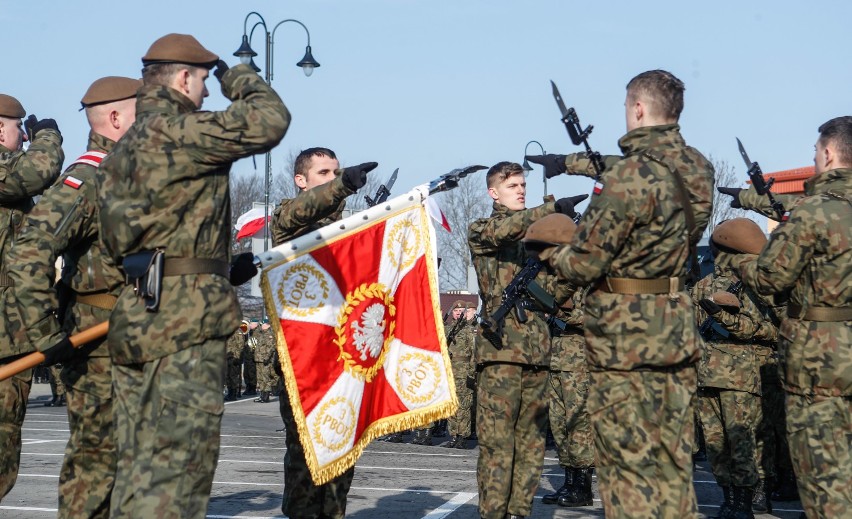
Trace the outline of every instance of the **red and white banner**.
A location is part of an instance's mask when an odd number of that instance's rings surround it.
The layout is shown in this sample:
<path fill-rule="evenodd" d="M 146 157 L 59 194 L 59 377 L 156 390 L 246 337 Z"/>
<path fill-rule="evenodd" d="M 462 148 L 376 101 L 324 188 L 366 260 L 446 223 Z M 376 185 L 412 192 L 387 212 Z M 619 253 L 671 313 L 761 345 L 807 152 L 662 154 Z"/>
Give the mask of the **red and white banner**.
<path fill-rule="evenodd" d="M 327 482 L 353 466 L 368 443 L 379 436 L 425 425 L 455 413 L 458 405 L 444 335 L 438 296 L 434 231 L 423 203 L 426 197 L 417 189 L 380 207 L 370 209 L 268 251 L 282 260 L 265 266 L 261 283 L 267 308 L 277 332 L 279 352 L 287 390 L 312 478 L 317 485 Z"/>
<path fill-rule="evenodd" d="M 251 237 L 263 231 L 266 212 L 264 207 L 256 207 L 238 217 L 235 228 L 238 232 L 235 240 L 239 240 L 247 237 Z M 271 212 L 267 219 L 271 219 Z"/>

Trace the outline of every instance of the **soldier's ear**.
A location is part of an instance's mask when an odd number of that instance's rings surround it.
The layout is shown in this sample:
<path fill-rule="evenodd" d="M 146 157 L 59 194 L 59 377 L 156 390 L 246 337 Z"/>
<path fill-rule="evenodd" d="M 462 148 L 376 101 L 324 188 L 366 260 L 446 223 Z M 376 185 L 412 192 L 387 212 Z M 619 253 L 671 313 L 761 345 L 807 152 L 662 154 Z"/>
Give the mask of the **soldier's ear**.
<path fill-rule="evenodd" d="M 297 187 L 303 190 L 307 188 L 307 182 L 306 177 L 302 174 L 298 173 L 294 175 L 294 182 Z"/>

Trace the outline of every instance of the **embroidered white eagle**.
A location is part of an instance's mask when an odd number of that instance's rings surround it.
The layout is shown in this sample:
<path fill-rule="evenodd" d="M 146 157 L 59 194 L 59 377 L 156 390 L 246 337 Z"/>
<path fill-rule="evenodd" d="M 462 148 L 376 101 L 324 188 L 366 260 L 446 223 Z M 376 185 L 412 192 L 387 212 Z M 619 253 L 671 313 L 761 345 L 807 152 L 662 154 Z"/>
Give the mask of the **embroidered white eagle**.
<path fill-rule="evenodd" d="M 352 321 L 351 326 L 353 330 L 353 339 L 356 349 L 361 353 L 360 357 L 362 361 L 366 360 L 368 354 L 373 358 L 377 358 L 381 351 L 384 340 L 384 332 L 386 327 L 386 323 L 384 319 L 385 307 L 379 303 L 374 303 L 367 308 L 361 315 L 361 324 Z"/>

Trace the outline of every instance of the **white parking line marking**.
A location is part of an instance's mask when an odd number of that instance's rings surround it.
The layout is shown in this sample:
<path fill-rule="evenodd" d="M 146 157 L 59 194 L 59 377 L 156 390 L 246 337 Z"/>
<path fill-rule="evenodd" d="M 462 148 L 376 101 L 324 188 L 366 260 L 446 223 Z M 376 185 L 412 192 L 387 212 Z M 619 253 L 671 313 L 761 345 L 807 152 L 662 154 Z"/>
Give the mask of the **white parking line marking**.
<path fill-rule="evenodd" d="M 64 453 L 48 453 L 28 452 L 23 452 L 20 454 L 24 455 L 43 456 L 64 456 Z"/>
<path fill-rule="evenodd" d="M 25 423 L 60 423 L 66 425 L 68 425 L 68 421 L 66 420 L 26 420 Z"/>
<path fill-rule="evenodd" d="M 46 443 L 53 443 L 57 442 L 66 443 L 66 440 L 62 439 L 22 439 L 22 445 L 30 445 Z"/>
<path fill-rule="evenodd" d="M 456 458 L 473 457 L 475 456 L 460 454 L 428 453 L 411 453 L 387 451 L 377 451 L 367 450 L 362 453 L 365 454 L 374 454 L 400 456 L 411 456 L 434 457 L 447 457 Z M 220 445 L 220 448 L 259 450 L 275 450 L 286 451 L 286 448 L 282 447 L 254 446 Z"/>
<path fill-rule="evenodd" d="M 55 432 L 70 433 L 70 430 L 64 429 L 46 429 L 36 428 L 22 427 L 21 431 L 30 431 L 51 432 Z"/>
<path fill-rule="evenodd" d="M 423 516 L 423 519 L 442 519 L 454 512 L 457 509 L 478 495 L 477 493 L 458 493 L 457 495 L 436 509 Z"/>
<path fill-rule="evenodd" d="M 0 510 L 30 511 L 51 512 L 56 512 L 59 510 L 55 508 L 48 508 L 26 507 L 2 506 L 0 506 Z"/>

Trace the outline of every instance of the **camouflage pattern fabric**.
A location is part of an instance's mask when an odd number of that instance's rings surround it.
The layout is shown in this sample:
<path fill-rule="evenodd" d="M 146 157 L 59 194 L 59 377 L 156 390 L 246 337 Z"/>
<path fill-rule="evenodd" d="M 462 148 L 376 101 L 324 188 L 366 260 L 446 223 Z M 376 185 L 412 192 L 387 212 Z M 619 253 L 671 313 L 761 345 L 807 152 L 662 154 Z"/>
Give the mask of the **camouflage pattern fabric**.
<path fill-rule="evenodd" d="M 61 378 L 62 366 L 60 363 L 49 367 L 50 373 L 50 385 L 52 394 L 56 397 L 60 397 L 66 395 L 66 390 L 65 385 Z"/>
<path fill-rule="evenodd" d="M 218 455 L 223 399 L 225 344 L 241 319 L 236 293 L 227 278 L 216 274 L 189 274 L 163 277 L 159 311 L 150 313 L 128 285 L 122 290 L 110 318 L 108 346 L 114 364 L 115 414 L 119 462 L 111 505 L 113 517 L 145 517 L 157 515 L 204 518 Z M 222 94 L 233 102 L 223 111 L 199 112 L 191 99 L 166 86 L 146 85 L 137 94 L 136 120 L 98 169 L 102 179 L 99 197 L 101 239 L 108 254 L 116 263 L 129 254 L 163 247 L 166 258 L 193 258 L 229 262 L 231 245 L 229 171 L 233 161 L 272 149 L 282 139 L 291 118 L 281 99 L 249 66 L 238 65 L 226 71 L 221 80 Z"/>
<path fill-rule="evenodd" d="M 242 384 L 242 357 L 245 346 L 245 334 L 238 329 L 228 339 L 226 345 L 226 386 L 229 392 L 229 397 L 235 396 L 241 392 Z"/>
<path fill-rule="evenodd" d="M 276 387 L 280 378 L 277 374 L 273 362 L 275 357 L 276 343 L 272 328 L 265 331 L 259 331 L 258 345 L 254 354 L 254 358 L 257 368 L 257 390 L 260 391 L 272 392 Z"/>
<path fill-rule="evenodd" d="M 616 294 L 593 289 L 585 298 L 585 329 L 587 361 L 593 377 L 587 404 L 595 432 L 599 488 L 607 517 L 695 517 L 697 513 L 692 481 L 691 453 L 694 436 L 692 404 L 696 389 L 694 364 L 700 351 L 691 300 L 686 292 L 663 294 Z M 596 284 L 604 276 L 634 279 L 683 278 L 686 273 L 690 242 L 696 243 L 706 227 L 712 210 L 713 167 L 698 151 L 686 145 L 676 124 L 633 129 L 618 141 L 624 156 L 603 173 L 600 187 L 592 197 L 570 245 L 559 247 L 550 261 L 561 278 L 576 287 Z M 679 172 L 689 194 L 696 226 L 690 233 L 673 170 Z"/>
<path fill-rule="evenodd" d="M 783 382 L 786 392 L 787 434 L 803 506 L 809 518 L 842 516 L 852 507 L 852 364 L 852 321 L 818 321 L 799 318 L 800 312 L 782 322 L 779 345 L 783 366 Z M 761 295 L 770 296 L 791 289 L 790 306 L 806 309 L 813 307 L 852 308 L 852 285 L 848 281 L 852 275 L 852 169 L 835 169 L 820 173 L 805 182 L 805 195 L 788 208 L 791 216 L 773 232 L 767 245 L 756 260 L 741 263 L 740 270 L 743 281 Z"/>
<path fill-rule="evenodd" d="M 755 351 L 760 366 L 761 384 L 761 410 L 756 433 L 756 457 L 758 461 L 758 469 L 761 479 L 772 482 L 778 482 L 794 473 L 790 457 L 788 444 L 786 436 L 786 413 L 784 407 L 784 393 L 779 372 L 779 362 L 777 353 L 773 348 L 762 346 L 756 346 Z"/>
<path fill-rule="evenodd" d="M 63 178 L 73 177 L 79 184 L 58 182 L 45 192 L 28 216 L 26 225 L 9 256 L 10 276 L 14 281 L 17 303 L 30 342 L 41 350 L 59 343 L 62 338 L 109 319 L 110 310 L 76 303 L 74 297 L 69 298 L 62 321 L 53 318 L 61 303 L 54 282 L 54 264 L 59 255 L 64 259 L 62 282 L 77 294 L 118 294 L 124 283 L 124 277 L 104 251 L 98 238 L 97 167 L 77 162 L 67 169 Z M 116 457 L 112 416 L 111 363 L 105 339 L 98 339 L 77 350 L 78 357 L 64 365 L 58 377 L 65 385 L 70 431 L 59 482 L 59 517 L 107 517 L 116 467 Z M 109 153 L 115 142 L 90 131 L 87 150 Z"/>
<path fill-rule="evenodd" d="M 543 466 L 547 417 L 547 403 L 545 395 L 548 372 L 543 366 L 523 366 L 506 363 L 491 363 L 484 366 L 478 375 L 477 394 L 477 417 L 476 428 L 480 451 L 477 467 L 477 476 L 479 495 L 479 514 L 484 519 L 503 519 L 508 514 L 530 516 L 534 496 L 539 484 Z"/>
<path fill-rule="evenodd" d="M 17 236 L 24 222 L 24 216 L 33 206 L 32 198 L 51 185 L 60 173 L 64 156 L 61 146 L 62 138 L 55 130 L 45 129 L 39 132 L 26 151 L 11 151 L 0 144 L 0 221 L 9 223 L 0 227 L 0 276 L 7 277 L 6 258 L 12 242 Z M 4 446 L 0 455 L 0 500 L 13 488 L 17 474 L 21 448 L 20 428 L 25 416 L 26 406 L 32 379 L 32 370 L 28 370 L 0 383 L 0 445 Z M 15 305 L 11 305 L 10 300 L 14 295 L 7 282 L 1 282 L 0 288 L 0 364 L 8 363 L 10 357 L 31 352 L 34 348 L 23 336 L 22 324 Z"/>
<path fill-rule="evenodd" d="M 347 496 L 354 473 L 354 467 L 326 484 L 318 486 L 314 484 L 307 467 L 288 396 L 283 389 L 279 396 L 280 411 L 285 427 L 287 452 L 284 459 L 285 479 L 281 511 L 292 519 L 325 517 L 342 518 L 345 514 Z M 335 179 L 323 185 L 300 192 L 294 199 L 284 199 L 273 214 L 271 228 L 274 243 L 278 245 L 341 219 L 345 198 L 354 193 L 344 185 L 339 174 Z"/>
<path fill-rule="evenodd" d="M 479 371 L 477 389 L 476 431 L 480 448 L 477 477 L 480 494 L 479 511 L 483 518 L 502 517 L 508 513 L 519 515 L 529 515 L 543 465 L 547 402 L 545 395 L 550 357 L 550 332 L 543 313 L 527 309 L 527 323 L 520 323 L 513 311 L 508 314 L 503 325 L 502 348 L 498 350 L 489 340 L 476 340 L 474 357 Z M 503 290 L 520 270 L 526 259 L 521 241 L 530 223 L 556 211 L 553 202 L 516 212 L 495 201 L 491 217 L 474 221 L 469 227 L 468 239 L 482 302 L 482 315 L 489 316 L 499 307 Z M 557 284 L 556 278 L 546 266 L 536 276 L 536 282 L 562 303 L 568 296 L 567 287 Z"/>
<path fill-rule="evenodd" d="M 753 487 L 759 479 L 755 428 L 760 418 L 760 402 L 758 396 L 748 392 L 708 387 L 699 389 L 697 405 L 705 437 L 706 450 L 717 485 L 724 487 L 730 486 Z"/>
<path fill-rule="evenodd" d="M 246 385 L 247 391 L 251 389 L 257 390 L 257 368 L 255 360 L 255 354 L 258 342 L 257 336 L 259 333 L 259 328 L 249 332 L 242 354 L 243 364 L 243 374 Z"/>
<path fill-rule="evenodd" d="M 466 438 L 471 435 L 473 399 L 473 390 L 467 386 L 467 378 L 475 375 L 475 366 L 473 362 L 473 353 L 475 338 L 475 323 L 465 320 L 453 341 L 449 342 L 448 347 L 459 406 L 456 414 L 448 419 L 448 430 L 451 437 L 458 435 Z M 454 320 L 444 326 L 448 334 L 455 324 Z M 465 319 L 463 313 L 461 319 Z"/>

